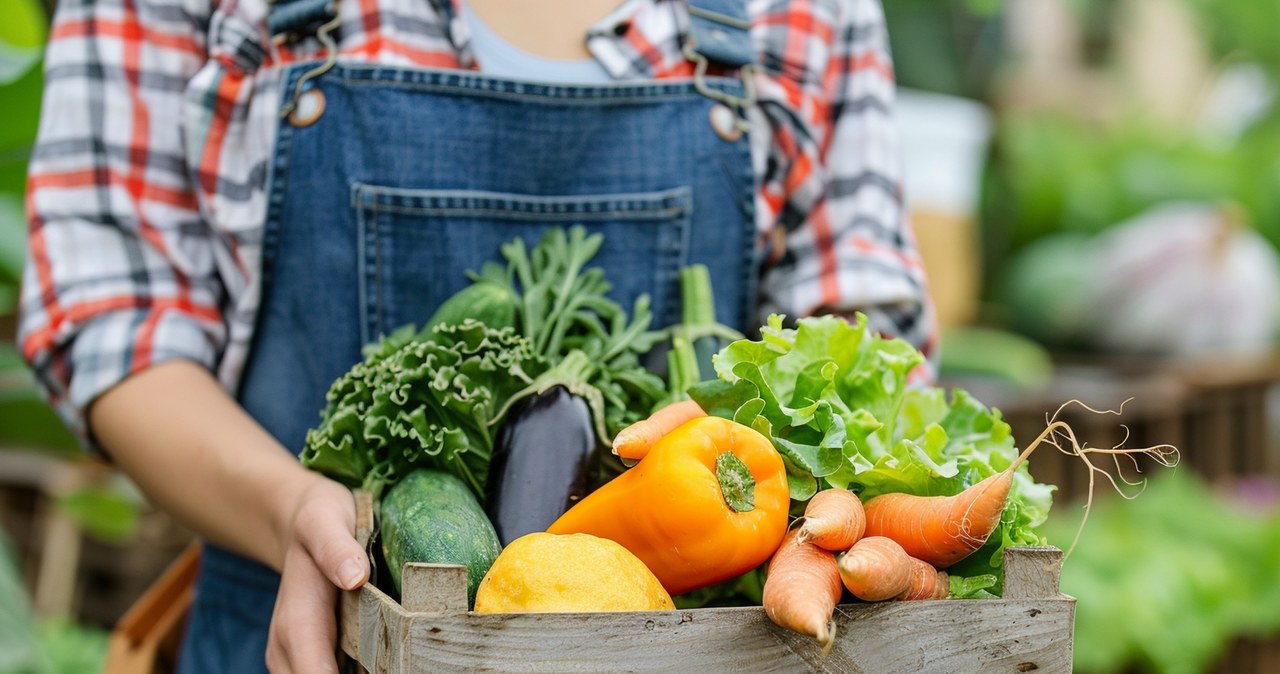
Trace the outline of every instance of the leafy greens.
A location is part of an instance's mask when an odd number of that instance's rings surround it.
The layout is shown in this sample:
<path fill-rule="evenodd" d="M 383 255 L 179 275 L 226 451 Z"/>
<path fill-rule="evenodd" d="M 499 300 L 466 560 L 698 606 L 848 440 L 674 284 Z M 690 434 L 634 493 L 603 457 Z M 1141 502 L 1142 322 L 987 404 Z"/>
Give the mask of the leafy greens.
<path fill-rule="evenodd" d="M 798 319 L 795 328 L 783 327 L 783 317 L 774 314 L 762 329 L 760 341 L 739 340 L 726 347 L 712 359 L 719 379 L 695 384 L 688 392 L 707 412 L 749 425 L 772 439 L 787 467 L 793 501 L 804 501 L 826 486 L 854 489 L 865 500 L 883 493 L 901 492 L 919 495 L 951 495 L 1009 466 L 1018 455 L 1008 423 L 966 392 L 908 385 L 908 374 L 925 360 L 923 355 L 903 340 L 882 338 L 869 330 L 864 315 L 852 323 L 830 316 Z M 1003 547 L 1045 544 L 1037 529 L 1048 517 L 1054 486 L 1035 483 L 1024 465 L 1018 470 L 1000 525 L 981 549 L 949 570 L 961 595 L 986 596 L 984 586 L 1000 592 Z"/>
<path fill-rule="evenodd" d="M 600 268 L 586 266 L 600 248 L 603 236 L 575 227 L 550 229 L 530 251 L 519 238 L 500 247 L 507 264 L 489 262 L 470 276 L 473 284 L 447 300 L 419 333 L 408 325 L 366 347 L 365 357 L 331 386 L 320 424 L 308 432 L 301 458 L 303 464 L 347 485 L 367 489 L 377 496 L 383 488 L 418 466 L 444 470 L 461 478 L 478 495 L 483 494 L 496 431 L 513 402 L 560 384 L 589 403 L 601 441 L 647 414 L 666 391 L 662 379 L 644 369 L 638 358 L 659 338 L 649 327 L 651 317 L 647 296 L 639 296 L 630 314 L 606 296 L 611 287 Z M 466 317 L 477 312 L 477 305 L 488 323 Z"/>

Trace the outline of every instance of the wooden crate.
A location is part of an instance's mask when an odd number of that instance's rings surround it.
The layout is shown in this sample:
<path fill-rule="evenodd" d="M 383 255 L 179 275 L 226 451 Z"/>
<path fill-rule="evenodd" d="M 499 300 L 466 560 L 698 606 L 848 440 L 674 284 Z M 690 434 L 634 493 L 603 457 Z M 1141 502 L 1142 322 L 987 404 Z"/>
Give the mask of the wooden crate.
<path fill-rule="evenodd" d="M 1058 592 L 1062 552 L 1055 548 L 1007 549 L 1005 598 L 997 600 L 934 600 L 841 605 L 837 611 L 837 640 L 826 655 L 813 639 L 776 627 L 759 607 L 586 614 L 479 614 L 467 611 L 466 573 L 462 566 L 406 564 L 400 603 L 372 585 L 343 595 L 340 607 L 340 646 L 359 668 L 377 674 L 474 671 L 569 672 L 603 671 L 811 672 L 906 672 L 917 673 L 1071 671 L 1075 600 Z M 366 543 L 372 530 L 371 509 L 366 495 L 358 498 L 358 537 Z"/>

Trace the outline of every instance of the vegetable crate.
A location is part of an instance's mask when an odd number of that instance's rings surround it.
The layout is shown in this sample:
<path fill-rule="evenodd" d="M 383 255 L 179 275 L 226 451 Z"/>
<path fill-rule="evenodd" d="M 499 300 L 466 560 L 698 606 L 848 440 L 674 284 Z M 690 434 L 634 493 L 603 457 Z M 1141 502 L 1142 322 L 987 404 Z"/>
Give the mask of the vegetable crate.
<path fill-rule="evenodd" d="M 817 641 L 775 626 L 760 607 L 702 609 L 653 612 L 480 614 L 467 611 L 466 568 L 452 565 L 406 564 L 402 580 L 403 592 L 399 603 L 371 584 L 341 597 L 339 644 L 358 670 L 382 674 L 460 671 L 568 671 L 903 672 L 1071 672 L 1075 600 L 1058 592 L 1062 552 L 1055 548 L 1009 548 L 1005 557 L 1005 597 L 997 600 L 928 600 L 842 605 L 836 610 L 837 639 L 825 655 Z M 374 527 L 368 494 L 358 494 L 357 536 L 366 544 Z"/>

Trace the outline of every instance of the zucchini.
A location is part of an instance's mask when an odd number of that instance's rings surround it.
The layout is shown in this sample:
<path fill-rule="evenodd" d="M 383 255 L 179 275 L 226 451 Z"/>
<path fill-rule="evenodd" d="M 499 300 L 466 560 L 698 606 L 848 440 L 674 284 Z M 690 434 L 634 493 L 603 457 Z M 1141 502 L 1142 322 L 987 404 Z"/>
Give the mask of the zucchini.
<path fill-rule="evenodd" d="M 467 567 L 469 604 L 474 605 L 476 588 L 502 549 L 493 527 L 475 496 L 460 479 L 448 473 L 427 469 L 418 469 L 399 480 L 383 497 L 380 507 L 380 528 L 382 551 L 397 593 L 401 592 L 401 576 L 403 565 L 408 562 L 459 564 Z"/>

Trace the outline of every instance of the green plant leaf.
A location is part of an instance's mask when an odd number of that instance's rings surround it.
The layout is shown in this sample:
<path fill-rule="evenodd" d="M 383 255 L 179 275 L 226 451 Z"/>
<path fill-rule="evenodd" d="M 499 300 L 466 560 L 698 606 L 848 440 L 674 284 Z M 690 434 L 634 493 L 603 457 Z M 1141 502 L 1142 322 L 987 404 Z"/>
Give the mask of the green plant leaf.
<path fill-rule="evenodd" d="M 0 11 L 0 92 L 4 92 L 4 87 L 28 75 L 40 61 L 47 31 L 47 21 L 41 4 L 36 0 L 6 0 Z M 12 104 L 12 99 L 6 97 L 6 109 Z"/>
<path fill-rule="evenodd" d="M 34 670 L 38 661 L 38 654 L 30 604 L 18 568 L 15 554 L 4 529 L 0 528 L 0 672 L 28 672 Z"/>
<path fill-rule="evenodd" d="M 91 487 L 73 491 L 58 498 L 58 507 L 71 517 L 89 534 L 108 542 L 123 542 L 131 539 L 136 531 L 139 517 L 139 504 L 134 500 L 111 488 Z"/>
<path fill-rule="evenodd" d="M 25 214 L 21 198 L 17 195 L 0 193 L 0 284 L 7 282 L 15 286 L 20 282 L 25 259 L 26 241 L 26 229 Z M 4 311 L 4 306 L 0 303 L 0 311 Z"/>

